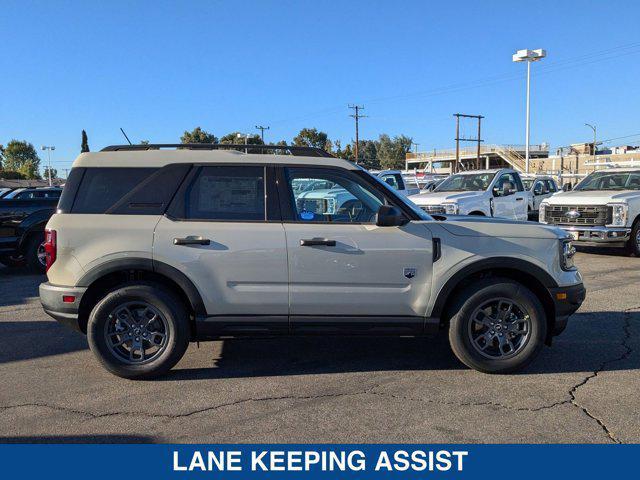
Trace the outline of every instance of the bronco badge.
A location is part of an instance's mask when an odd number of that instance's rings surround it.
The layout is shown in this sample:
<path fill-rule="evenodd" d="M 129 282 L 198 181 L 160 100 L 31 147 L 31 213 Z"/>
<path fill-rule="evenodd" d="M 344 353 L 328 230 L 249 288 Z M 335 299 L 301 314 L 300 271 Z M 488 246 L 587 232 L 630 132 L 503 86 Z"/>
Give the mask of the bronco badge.
<path fill-rule="evenodd" d="M 416 268 L 412 268 L 406 267 L 408 268 L 404 268 L 403 272 L 405 277 L 409 279 L 414 278 L 416 274 Z"/>

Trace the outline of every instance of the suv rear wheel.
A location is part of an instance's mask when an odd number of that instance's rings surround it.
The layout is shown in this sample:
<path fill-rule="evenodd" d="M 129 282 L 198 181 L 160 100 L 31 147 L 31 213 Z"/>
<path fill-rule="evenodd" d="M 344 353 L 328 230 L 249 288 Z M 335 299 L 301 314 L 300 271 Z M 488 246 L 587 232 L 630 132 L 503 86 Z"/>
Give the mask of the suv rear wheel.
<path fill-rule="evenodd" d="M 452 349 L 459 360 L 468 366 L 485 373 L 509 373 L 524 368 L 536 357 L 543 345 L 547 328 L 546 318 L 542 304 L 532 292 L 523 285 L 508 279 L 495 278 L 478 281 L 460 292 L 456 299 L 449 325 L 449 338 Z"/>
<path fill-rule="evenodd" d="M 123 378 L 140 379 L 156 377 L 169 371 L 182 357 L 188 346 L 190 336 L 187 311 L 177 297 L 160 285 L 150 284 L 133 284 L 120 287 L 110 292 L 96 304 L 90 315 L 87 328 L 89 346 L 100 362 L 111 372 Z"/>

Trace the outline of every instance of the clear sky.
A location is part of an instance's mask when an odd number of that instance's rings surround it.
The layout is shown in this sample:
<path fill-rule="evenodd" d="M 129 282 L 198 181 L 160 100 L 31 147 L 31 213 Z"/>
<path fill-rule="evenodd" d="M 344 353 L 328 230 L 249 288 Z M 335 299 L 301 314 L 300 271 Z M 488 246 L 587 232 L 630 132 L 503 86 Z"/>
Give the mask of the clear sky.
<path fill-rule="evenodd" d="M 0 50 L 3 66 L 0 76 L 0 145 L 14 138 L 55 146 L 54 167 L 67 169 L 79 151 L 82 128 L 87 130 L 91 150 L 125 142 L 118 128 L 123 127 L 134 143 L 144 139 L 159 143 L 178 142 L 182 131 L 199 126 L 219 136 L 234 130 L 255 133 L 254 125 L 270 125 L 266 141 L 290 140 L 301 127 L 317 127 L 345 144 L 353 138 L 353 121 L 346 106 L 350 103 L 364 104 L 367 117 L 361 121 L 361 138 L 373 138 L 382 133 L 410 135 L 424 149 L 453 147 L 455 112 L 485 115 L 483 138 L 489 143 L 524 143 L 525 65 L 511 62 L 511 55 L 520 48 L 545 48 L 549 57 L 532 66 L 532 143 L 547 142 L 554 146 L 592 139 L 585 122 L 597 124 L 600 139 L 627 137 L 611 143 L 640 143 L 640 2 L 630 1 L 437 1 L 159 1 L 51 1 L 3 0 L 0 6 Z"/>

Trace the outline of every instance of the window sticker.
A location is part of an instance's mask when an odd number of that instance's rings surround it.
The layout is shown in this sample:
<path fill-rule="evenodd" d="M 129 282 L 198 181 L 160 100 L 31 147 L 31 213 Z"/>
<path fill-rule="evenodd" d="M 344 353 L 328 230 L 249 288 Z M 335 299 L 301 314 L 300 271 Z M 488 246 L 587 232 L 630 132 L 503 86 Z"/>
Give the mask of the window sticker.
<path fill-rule="evenodd" d="M 315 216 L 314 213 L 309 211 L 303 210 L 300 214 L 300 218 L 303 220 L 308 221 L 313 220 Z"/>

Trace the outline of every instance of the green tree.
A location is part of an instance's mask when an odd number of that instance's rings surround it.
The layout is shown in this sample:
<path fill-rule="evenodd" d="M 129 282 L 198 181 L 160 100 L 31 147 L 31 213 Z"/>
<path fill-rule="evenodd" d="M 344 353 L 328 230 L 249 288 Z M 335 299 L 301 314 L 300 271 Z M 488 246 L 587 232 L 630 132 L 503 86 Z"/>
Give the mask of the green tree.
<path fill-rule="evenodd" d="M 196 127 L 190 132 L 186 130 L 180 139 L 182 144 L 193 143 L 218 143 L 217 137 L 213 134 L 205 131 L 200 128 L 202 127 Z"/>
<path fill-rule="evenodd" d="M 149 140 L 141 140 L 140 143 L 140 145 L 148 145 L 150 144 Z"/>
<path fill-rule="evenodd" d="M 88 143 L 88 138 L 85 130 L 83 128 L 82 132 L 81 149 L 81 153 L 89 152 L 90 150 Z"/>
<path fill-rule="evenodd" d="M 325 132 L 319 131 L 315 128 L 310 129 L 308 128 L 303 128 L 293 140 L 293 144 L 296 146 L 305 146 L 319 148 L 324 149 L 327 145 L 328 140 L 329 142 L 328 136 Z"/>
<path fill-rule="evenodd" d="M 402 135 L 397 136 L 392 139 L 388 134 L 380 134 L 377 144 L 377 157 L 382 168 L 389 169 L 403 169 L 405 165 L 406 154 L 410 151 L 412 143 L 412 138 Z"/>
<path fill-rule="evenodd" d="M 355 160 L 354 154 L 351 147 L 351 144 L 347 144 L 345 148 L 342 152 L 342 158 L 346 160 L 353 161 Z"/>
<path fill-rule="evenodd" d="M 51 170 L 51 178 L 54 179 L 58 178 L 58 173 L 56 169 L 52 167 Z M 43 176 L 44 179 L 48 179 L 49 177 L 49 167 L 45 167 L 44 169 Z"/>
<path fill-rule="evenodd" d="M 9 171 L 18 172 L 28 179 L 34 179 L 39 178 L 39 173 L 40 159 L 33 145 L 26 141 L 20 141 L 12 139 L 3 150 L 4 162 L 4 170 Z"/>
<path fill-rule="evenodd" d="M 376 142 L 369 140 L 361 141 L 361 145 L 359 147 L 359 156 L 361 157 L 359 160 L 359 164 L 368 169 L 380 169 L 381 167 L 378 157 Z"/>

